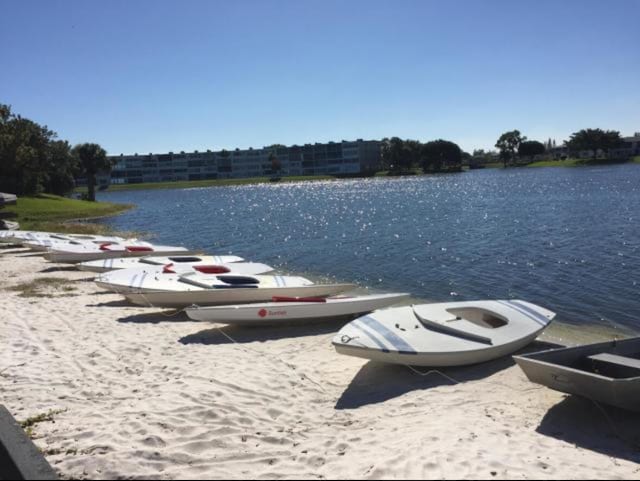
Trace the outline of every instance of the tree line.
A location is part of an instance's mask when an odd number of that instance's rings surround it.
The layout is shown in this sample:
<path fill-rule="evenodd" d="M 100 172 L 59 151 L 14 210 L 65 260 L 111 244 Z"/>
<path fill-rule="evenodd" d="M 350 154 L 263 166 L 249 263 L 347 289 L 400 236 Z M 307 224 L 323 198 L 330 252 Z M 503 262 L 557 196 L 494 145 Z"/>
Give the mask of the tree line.
<path fill-rule="evenodd" d="M 426 172 L 460 171 L 464 158 L 470 158 L 469 154 L 464 152 L 456 143 L 441 139 L 423 143 L 419 141 L 408 139 L 404 140 L 398 137 L 392 137 L 382 139 L 382 168 L 393 174 L 407 173 L 419 168 Z"/>
<path fill-rule="evenodd" d="M 59 139 L 56 133 L 45 126 L 13 113 L 9 105 L 0 104 L 0 190 L 23 196 L 37 195 L 45 192 L 58 195 L 65 195 L 74 190 L 76 177 L 86 177 L 88 185 L 88 199 L 95 201 L 96 176 L 103 170 L 109 170 L 112 166 L 104 149 L 95 143 L 85 143 L 72 146 L 68 141 Z"/>
<path fill-rule="evenodd" d="M 591 152 L 595 160 L 599 152 L 603 152 L 607 158 L 612 149 L 623 147 L 625 143 L 621 136 L 619 131 L 588 128 L 573 133 L 568 140 L 564 142 L 564 146 L 570 155 L 576 156 L 585 151 Z M 529 140 L 518 130 L 514 130 L 503 133 L 496 142 L 495 146 L 499 151 L 499 158 L 504 162 L 505 168 L 509 163 L 513 164 L 518 158 L 531 158 L 537 155 L 541 155 L 555 148 L 555 141 L 549 140 L 546 145 L 540 141 Z M 474 156 L 485 155 L 484 151 L 474 151 Z"/>
<path fill-rule="evenodd" d="M 96 178 L 99 173 L 110 171 L 113 165 L 100 145 L 93 143 L 78 144 L 72 147 L 68 141 L 59 139 L 54 131 L 33 121 L 13 113 L 9 105 L 0 104 L 0 190 L 21 195 L 35 195 L 45 192 L 60 195 L 69 194 L 75 187 L 75 179 L 82 176 L 87 179 L 89 200 L 95 200 Z M 391 137 L 382 140 L 381 156 L 382 168 L 393 174 L 412 173 L 418 168 L 425 172 L 449 172 L 461 170 L 463 161 L 470 161 L 472 156 L 461 149 L 456 143 L 441 139 L 424 143 L 416 140 Z M 572 156 L 584 151 L 591 151 L 594 158 L 602 151 L 608 157 L 611 150 L 625 146 L 619 131 L 588 128 L 575 132 L 563 145 Z M 518 129 L 502 133 L 495 145 L 505 166 L 515 163 L 520 159 L 541 155 L 555 148 L 555 142 L 549 139 L 547 143 L 527 139 Z M 282 166 L 273 149 L 269 157 L 274 175 L 281 171 Z M 492 154 L 476 149 L 472 158 L 488 161 Z"/>

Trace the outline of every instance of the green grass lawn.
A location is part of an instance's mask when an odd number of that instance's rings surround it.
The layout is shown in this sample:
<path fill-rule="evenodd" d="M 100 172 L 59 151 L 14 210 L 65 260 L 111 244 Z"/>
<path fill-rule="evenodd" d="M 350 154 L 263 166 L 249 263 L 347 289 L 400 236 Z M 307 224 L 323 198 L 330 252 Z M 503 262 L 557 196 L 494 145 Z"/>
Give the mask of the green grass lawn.
<path fill-rule="evenodd" d="M 259 184 L 272 183 L 276 184 L 305 181 L 312 181 L 335 180 L 335 176 L 291 176 L 283 177 L 276 181 L 272 181 L 270 177 L 261 177 L 238 179 L 220 179 L 189 181 L 178 181 L 150 183 L 110 185 L 107 191 L 123 191 L 138 190 L 161 189 L 177 189 L 192 188 L 215 187 L 233 186 Z M 80 188 L 76 190 L 82 193 L 86 192 L 87 188 Z"/>
<path fill-rule="evenodd" d="M 17 205 L 8 207 L 1 212 L 7 217 L 20 223 L 21 229 L 26 230 L 38 230 L 43 231 L 92 234 L 108 232 L 108 228 L 99 224 L 85 223 L 78 221 L 115 215 L 130 209 L 131 205 L 118 204 L 101 202 L 90 202 L 43 194 L 35 197 L 19 197 Z"/>
<path fill-rule="evenodd" d="M 634 162 L 632 163 L 640 164 L 640 156 L 635 156 L 637 157 L 634 157 L 632 161 Z"/>
<path fill-rule="evenodd" d="M 558 160 L 549 160 L 534 162 L 526 166 L 528 167 L 574 167 L 588 165 L 584 159 L 568 158 L 570 159 Z"/>
<path fill-rule="evenodd" d="M 527 165 L 527 167 L 577 167 L 595 165 L 608 165 L 629 163 L 625 160 L 601 158 L 594 159 L 592 158 L 587 159 L 570 158 L 563 160 L 551 160 L 535 162 Z M 638 164 L 638 156 L 630 161 Z"/>

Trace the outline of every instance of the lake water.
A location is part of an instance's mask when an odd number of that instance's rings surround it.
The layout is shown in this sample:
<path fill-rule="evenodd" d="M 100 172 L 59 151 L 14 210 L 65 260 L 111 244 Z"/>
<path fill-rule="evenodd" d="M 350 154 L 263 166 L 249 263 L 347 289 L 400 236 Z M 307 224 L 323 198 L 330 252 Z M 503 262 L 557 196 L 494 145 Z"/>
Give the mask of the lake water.
<path fill-rule="evenodd" d="M 117 229 L 152 232 L 154 241 L 220 253 L 232 253 L 275 266 L 284 271 L 357 283 L 376 290 L 410 292 L 416 297 L 433 301 L 451 301 L 493 298 L 523 298 L 555 310 L 562 322 L 615 326 L 625 331 L 640 332 L 640 166 L 625 165 L 612 167 L 488 170 L 435 176 L 191 189 L 101 193 L 100 200 L 137 204 L 135 211 L 104 221 Z"/>

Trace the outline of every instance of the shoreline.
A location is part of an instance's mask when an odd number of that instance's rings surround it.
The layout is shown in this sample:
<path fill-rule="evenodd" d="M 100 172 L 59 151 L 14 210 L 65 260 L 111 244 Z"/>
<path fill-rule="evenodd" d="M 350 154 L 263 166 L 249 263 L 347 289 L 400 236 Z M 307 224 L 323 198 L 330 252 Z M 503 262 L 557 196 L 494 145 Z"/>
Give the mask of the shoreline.
<path fill-rule="evenodd" d="M 293 176 L 289 177 L 283 177 L 276 181 L 272 181 L 270 177 L 223 179 L 180 181 L 154 182 L 135 184 L 112 184 L 106 189 L 97 191 L 98 195 L 102 193 L 153 190 L 180 189 L 208 188 L 213 187 L 230 187 L 252 185 L 272 184 L 274 185 L 299 182 L 314 182 L 335 181 L 353 178 L 366 178 L 366 176 L 358 177 L 314 176 Z M 79 193 L 85 192 L 87 188 L 77 188 L 74 192 Z"/>
<path fill-rule="evenodd" d="M 504 169 L 527 168 L 568 168 L 591 167 L 613 166 L 624 165 L 636 165 L 640 164 L 640 156 L 636 156 L 626 161 L 612 161 L 608 159 L 598 159 L 595 161 L 592 159 L 581 159 L 573 158 L 562 160 L 549 160 L 537 161 L 526 164 L 516 165 L 509 165 L 505 167 L 502 162 L 493 162 L 488 164 L 484 164 L 483 168 L 492 169 Z"/>
<path fill-rule="evenodd" d="M 272 181 L 268 178 L 257 178 L 199 181 L 184 181 L 132 184 L 111 185 L 108 189 L 98 191 L 97 195 L 121 192 L 156 190 L 191 189 L 221 187 L 251 186 L 268 184 L 275 185 L 302 182 L 328 182 L 359 179 L 396 179 L 464 173 L 476 170 L 493 169 L 505 169 L 501 163 L 490 163 L 474 170 L 465 165 L 460 171 L 450 171 L 419 173 L 391 174 L 379 172 L 375 174 L 343 177 L 327 176 L 295 177 L 283 177 L 277 182 Z M 591 162 L 587 159 L 569 159 L 569 161 L 543 161 L 520 165 L 509 165 L 506 169 L 527 168 L 570 168 L 627 165 L 640 165 L 640 156 L 626 162 Z M 75 192 L 83 192 L 82 187 Z"/>
<path fill-rule="evenodd" d="M 93 221 L 116 216 L 136 208 L 134 204 L 119 204 L 108 202 L 89 202 L 45 194 L 34 197 L 19 197 L 17 204 L 7 209 L 12 219 L 19 222 L 22 230 L 43 231 L 65 233 L 88 234 L 105 234 L 114 232 L 105 225 Z"/>
<path fill-rule="evenodd" d="M 640 416 L 607 409 L 611 423 L 591 402 L 563 395 L 529 383 L 510 358 L 474 367 L 449 369 L 423 376 L 401 366 L 386 366 L 336 354 L 329 341 L 341 324 L 251 329 L 199 323 L 154 309 L 127 306 L 117 295 L 101 292 L 86 273 L 48 262 L 22 249 L 1 249 L 0 266 L 6 274 L 0 334 L 5 347 L 0 355 L 2 402 L 19 421 L 50 412 L 52 421 L 38 422 L 33 428 L 35 442 L 61 477 L 82 479 L 139 478 L 302 478 L 476 478 L 635 478 L 640 472 L 640 452 L 616 437 L 614 428 L 626 439 L 636 439 L 640 430 Z M 5 288 L 53 276 L 61 281 L 43 288 L 42 297 L 26 297 Z"/>

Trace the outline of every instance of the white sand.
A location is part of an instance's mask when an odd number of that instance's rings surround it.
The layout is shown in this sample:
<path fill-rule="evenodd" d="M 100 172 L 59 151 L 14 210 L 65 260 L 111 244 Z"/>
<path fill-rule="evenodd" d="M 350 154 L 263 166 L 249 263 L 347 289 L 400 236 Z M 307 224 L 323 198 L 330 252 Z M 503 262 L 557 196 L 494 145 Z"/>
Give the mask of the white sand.
<path fill-rule="evenodd" d="M 640 416 L 609 409 L 610 423 L 594 404 L 530 384 L 510 359 L 471 368 L 444 370 L 461 384 L 455 384 L 437 375 L 422 377 L 401 366 L 385 366 L 337 355 L 329 342 L 339 325 L 300 328 L 222 329 L 239 343 L 231 343 L 215 326 L 191 322 L 183 316 L 165 317 L 156 310 L 128 307 L 117 296 L 100 292 L 85 273 L 68 271 L 20 251 L 0 250 L 0 268 L 6 286 L 46 276 L 68 279 L 76 289 L 70 297 L 22 298 L 15 292 L 1 291 L 0 338 L 0 399 L 19 421 L 52 410 L 63 410 L 53 420 L 35 425 L 36 442 L 54 467 L 64 478 L 345 478 L 587 478 L 628 479 L 640 476 L 640 451 L 614 435 L 614 426 L 624 438 L 639 440 Z"/>

